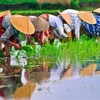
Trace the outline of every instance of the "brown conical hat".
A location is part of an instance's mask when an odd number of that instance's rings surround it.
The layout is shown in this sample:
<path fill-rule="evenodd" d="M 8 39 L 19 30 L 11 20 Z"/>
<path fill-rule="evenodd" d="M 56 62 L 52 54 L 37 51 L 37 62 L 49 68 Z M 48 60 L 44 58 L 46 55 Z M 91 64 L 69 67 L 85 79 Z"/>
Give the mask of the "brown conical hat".
<path fill-rule="evenodd" d="M 35 32 L 35 28 L 33 24 L 31 22 L 29 16 L 25 16 L 19 15 L 15 14 L 17 15 L 13 15 L 11 18 L 11 22 L 14 27 L 21 32 L 27 34 L 33 34 Z"/>
<path fill-rule="evenodd" d="M 72 66 L 70 65 L 68 69 L 65 70 L 63 74 L 62 79 L 66 79 L 67 77 L 71 77 L 73 74 L 72 70 Z"/>
<path fill-rule="evenodd" d="M 16 90 L 13 97 L 14 97 L 14 100 L 25 100 L 23 99 L 28 100 L 29 100 L 32 94 L 35 90 L 36 88 L 36 83 L 35 85 L 32 81 L 31 83 L 28 83 L 23 86 L 22 86 Z"/>
<path fill-rule="evenodd" d="M 100 13 L 100 8 L 93 10 L 93 12 Z"/>
<path fill-rule="evenodd" d="M 32 18 L 31 21 L 35 27 L 35 30 L 38 32 L 44 31 L 48 29 L 49 27 L 49 22 L 48 22 L 45 20 L 39 17 L 35 18 L 34 17 L 32 21 Z"/>
<path fill-rule="evenodd" d="M 0 17 L 5 16 L 10 14 L 11 16 L 11 14 L 10 10 L 5 11 L 1 12 L 0 13 Z"/>
<path fill-rule="evenodd" d="M 94 74 L 94 73 L 96 69 L 97 65 L 98 64 L 90 64 L 85 67 L 86 68 L 81 69 L 79 74 L 83 76 L 86 76 L 84 75 L 88 76 L 86 75 L 91 76 Z"/>
<path fill-rule="evenodd" d="M 70 14 L 62 13 L 58 11 L 58 12 L 65 21 L 70 25 L 71 21 L 71 17 Z"/>
<path fill-rule="evenodd" d="M 86 11 L 80 11 L 79 10 L 78 15 L 80 18 L 82 20 L 90 24 L 96 24 L 96 19 L 93 15 L 92 12 Z"/>

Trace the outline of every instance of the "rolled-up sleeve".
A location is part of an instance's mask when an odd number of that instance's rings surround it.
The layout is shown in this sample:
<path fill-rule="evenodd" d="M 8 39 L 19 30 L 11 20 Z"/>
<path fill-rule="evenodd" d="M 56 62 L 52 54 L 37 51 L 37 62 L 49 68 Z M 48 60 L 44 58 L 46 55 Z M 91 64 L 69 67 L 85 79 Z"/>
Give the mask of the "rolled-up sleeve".
<path fill-rule="evenodd" d="M 63 23 L 60 19 L 59 22 L 56 22 L 58 31 L 60 35 L 61 36 L 65 38 L 68 36 L 64 33 L 64 30 Z"/>
<path fill-rule="evenodd" d="M 16 41 L 17 43 L 21 42 L 19 34 L 21 33 L 19 31 L 15 29 L 15 35 Z"/>
<path fill-rule="evenodd" d="M 4 44 L 8 44 L 9 43 L 9 39 L 13 34 L 14 36 L 14 28 L 11 24 L 6 30 L 3 35 L 2 35 L 0 39 L 2 40 Z"/>
<path fill-rule="evenodd" d="M 9 43 L 9 39 L 14 33 L 14 28 L 11 23 L 10 21 L 11 19 L 11 15 L 6 15 L 8 16 L 5 16 L 2 22 L 2 26 L 6 29 L 4 33 L 1 37 L 0 39 L 2 40 L 4 44 L 8 44 Z"/>

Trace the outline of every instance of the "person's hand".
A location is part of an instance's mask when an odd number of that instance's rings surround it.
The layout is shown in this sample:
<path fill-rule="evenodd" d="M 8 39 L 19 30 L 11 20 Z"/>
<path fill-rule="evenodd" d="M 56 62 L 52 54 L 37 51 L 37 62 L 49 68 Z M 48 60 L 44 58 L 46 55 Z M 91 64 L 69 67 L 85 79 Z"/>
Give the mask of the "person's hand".
<path fill-rule="evenodd" d="M 21 46 L 19 44 L 15 44 L 14 46 L 16 50 L 21 49 Z"/>
<path fill-rule="evenodd" d="M 68 35 L 66 38 L 69 42 L 70 38 Z"/>

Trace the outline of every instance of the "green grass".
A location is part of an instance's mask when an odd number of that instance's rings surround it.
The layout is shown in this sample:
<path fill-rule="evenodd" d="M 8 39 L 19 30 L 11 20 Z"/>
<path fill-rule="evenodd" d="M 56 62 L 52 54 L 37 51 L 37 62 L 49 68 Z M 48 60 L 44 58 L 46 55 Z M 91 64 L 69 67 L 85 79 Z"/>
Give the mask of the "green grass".
<path fill-rule="evenodd" d="M 79 2 L 94 2 L 98 1 L 99 3 L 100 0 L 79 0 Z"/>
<path fill-rule="evenodd" d="M 3 4 L 13 4 L 18 3 L 16 4 L 21 3 L 26 3 L 30 2 L 33 3 L 37 1 L 35 0 L 0 0 L 0 3 Z"/>
<path fill-rule="evenodd" d="M 58 11 L 64 11 L 59 9 L 57 10 L 22 10 L 18 9 L 20 10 L 11 10 L 12 15 L 13 14 L 17 14 L 28 15 L 39 15 L 44 13 L 55 14 L 57 15 L 58 13 Z M 82 9 L 82 8 L 78 10 L 82 11 L 81 10 L 91 11 L 97 8 L 88 7 L 90 8 L 86 8 Z M 2 12 L 1 10 L 0 12 Z"/>
<path fill-rule="evenodd" d="M 39 15 L 44 13 L 57 14 L 57 11 L 60 9 L 56 10 L 11 10 L 12 15 L 13 14 L 17 14 L 28 15 Z M 0 12 L 2 12 L 1 10 Z"/>
<path fill-rule="evenodd" d="M 11 11 L 12 14 L 37 14 L 50 13 L 57 13 L 58 10 L 18 10 L 20 11 L 14 10 L 16 11 Z"/>
<path fill-rule="evenodd" d="M 0 0 L 0 3 L 3 4 L 11 4 L 20 3 L 24 3 L 31 2 L 32 3 L 38 1 L 36 0 Z M 100 0 L 72 0 L 73 3 L 73 1 L 77 3 L 78 2 L 89 2 L 100 1 Z"/>

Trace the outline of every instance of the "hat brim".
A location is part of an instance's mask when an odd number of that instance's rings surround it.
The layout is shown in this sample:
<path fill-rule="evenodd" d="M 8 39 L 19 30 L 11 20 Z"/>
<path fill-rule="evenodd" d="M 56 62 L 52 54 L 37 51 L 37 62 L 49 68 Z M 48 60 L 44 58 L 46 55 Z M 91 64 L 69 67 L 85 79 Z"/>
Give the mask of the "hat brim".
<path fill-rule="evenodd" d="M 89 24 L 96 24 L 96 19 L 93 15 L 92 12 L 86 11 L 79 11 L 78 14 L 79 18 L 84 21 L 88 23 Z"/>
<path fill-rule="evenodd" d="M 100 8 L 93 10 L 93 12 L 100 13 Z"/>
<path fill-rule="evenodd" d="M 23 99 L 29 99 L 31 96 L 33 92 L 33 90 L 34 92 L 36 88 L 36 84 L 32 83 L 28 83 L 26 84 L 15 91 L 14 95 L 14 99 L 18 100 Z"/>
<path fill-rule="evenodd" d="M 70 25 L 71 21 L 71 16 L 69 14 L 63 13 L 62 13 L 58 11 L 58 12 L 63 19 Z"/>
<path fill-rule="evenodd" d="M 11 18 L 11 22 L 14 27 L 21 32 L 25 34 L 33 34 L 35 32 L 35 28 L 33 24 L 31 22 L 29 16 L 15 15 L 14 14 Z"/>
<path fill-rule="evenodd" d="M 1 12 L 0 13 L 0 17 L 5 16 L 11 14 L 10 10 L 5 11 Z"/>

